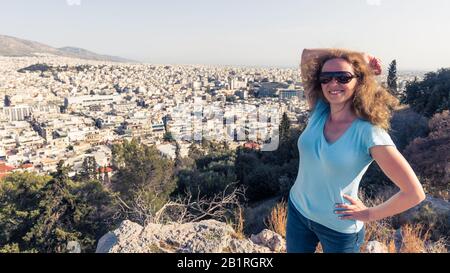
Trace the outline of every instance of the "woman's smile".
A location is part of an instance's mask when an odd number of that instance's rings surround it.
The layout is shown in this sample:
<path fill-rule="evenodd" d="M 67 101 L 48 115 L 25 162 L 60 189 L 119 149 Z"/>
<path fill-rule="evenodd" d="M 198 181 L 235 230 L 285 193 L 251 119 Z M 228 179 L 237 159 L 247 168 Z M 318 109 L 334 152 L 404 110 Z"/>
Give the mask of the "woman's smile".
<path fill-rule="evenodd" d="M 334 95 L 339 95 L 343 93 L 345 91 L 343 90 L 332 90 L 334 91 L 329 91 L 329 94 Z"/>

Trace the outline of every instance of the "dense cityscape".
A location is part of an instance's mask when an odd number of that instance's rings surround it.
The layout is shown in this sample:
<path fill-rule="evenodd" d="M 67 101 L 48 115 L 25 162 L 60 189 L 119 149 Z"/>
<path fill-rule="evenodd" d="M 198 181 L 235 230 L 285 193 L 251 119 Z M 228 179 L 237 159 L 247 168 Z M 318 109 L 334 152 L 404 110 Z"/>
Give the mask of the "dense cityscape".
<path fill-rule="evenodd" d="M 271 151 L 277 148 L 275 138 L 281 115 L 286 112 L 292 124 L 299 124 L 307 114 L 307 107 L 298 70 L 294 69 L 197 66 L 134 64 L 92 61 L 46 55 L 35 57 L 0 57 L 0 95 L 2 102 L 0 109 L 0 159 L 2 163 L 1 176 L 15 170 L 24 170 L 48 173 L 56 170 L 57 163 L 62 160 L 73 167 L 73 173 L 78 172 L 85 157 L 94 157 L 101 172 L 110 172 L 111 145 L 124 139 L 139 138 L 142 143 L 155 145 L 163 156 L 174 159 L 177 141 L 181 156 L 186 156 L 191 143 L 205 138 L 217 141 L 225 141 L 233 148 L 243 145 L 260 148 L 272 142 Z M 399 75 L 400 89 L 405 88 L 403 83 L 414 78 L 416 74 Z"/>

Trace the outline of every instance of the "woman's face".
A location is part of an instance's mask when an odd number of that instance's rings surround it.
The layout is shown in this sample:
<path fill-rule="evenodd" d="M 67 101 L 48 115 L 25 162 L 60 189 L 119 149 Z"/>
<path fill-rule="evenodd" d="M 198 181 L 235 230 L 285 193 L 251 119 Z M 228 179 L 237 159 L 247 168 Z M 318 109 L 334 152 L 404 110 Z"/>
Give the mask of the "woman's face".
<path fill-rule="evenodd" d="M 329 82 L 321 85 L 323 94 L 330 104 L 341 104 L 351 99 L 355 91 L 355 88 L 357 84 L 357 79 L 353 78 L 349 83 L 339 83 L 335 77 Z M 340 58 L 330 59 L 331 60 L 326 61 L 322 68 L 322 72 L 338 72 L 342 71 L 345 72 L 349 72 L 354 76 L 354 71 L 352 65 L 345 60 Z"/>

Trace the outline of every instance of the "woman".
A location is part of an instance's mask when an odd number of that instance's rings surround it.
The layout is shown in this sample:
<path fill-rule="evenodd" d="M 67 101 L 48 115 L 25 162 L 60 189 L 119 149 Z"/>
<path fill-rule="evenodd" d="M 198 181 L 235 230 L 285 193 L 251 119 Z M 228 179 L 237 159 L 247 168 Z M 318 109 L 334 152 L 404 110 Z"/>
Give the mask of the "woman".
<path fill-rule="evenodd" d="M 288 207 L 288 215 L 286 235 L 287 252 L 314 252 L 319 241 L 324 252 L 358 252 L 364 240 L 364 222 L 375 221 L 397 214 L 417 205 L 425 199 L 424 191 L 413 170 L 396 148 L 388 133 L 391 111 L 398 103 L 397 99 L 377 83 L 375 76 L 381 74 L 381 66 L 377 59 L 367 54 L 335 49 L 319 49 L 311 50 L 305 49 L 302 55 L 301 72 L 307 98 L 311 111 L 308 124 L 298 140 L 300 159 L 298 176 L 290 192 Z M 360 180 L 374 159 L 382 170 L 401 190 L 384 203 L 377 206 L 368 208 L 357 198 Z"/>

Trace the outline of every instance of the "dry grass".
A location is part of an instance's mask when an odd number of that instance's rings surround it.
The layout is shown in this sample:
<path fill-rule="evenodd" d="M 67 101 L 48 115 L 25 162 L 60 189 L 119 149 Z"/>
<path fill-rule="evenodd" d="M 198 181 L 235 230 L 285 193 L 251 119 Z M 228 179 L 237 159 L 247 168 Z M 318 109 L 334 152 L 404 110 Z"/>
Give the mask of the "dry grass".
<path fill-rule="evenodd" d="M 390 240 L 388 245 L 387 246 L 388 253 L 395 253 L 397 252 L 394 240 Z"/>
<path fill-rule="evenodd" d="M 403 225 L 402 230 L 403 242 L 401 247 L 398 253 L 426 253 L 426 247 L 425 242 L 429 240 L 429 232 L 424 230 L 421 225 L 408 225 Z"/>
<path fill-rule="evenodd" d="M 236 209 L 234 222 L 232 225 L 234 229 L 235 233 L 233 235 L 234 238 L 239 239 L 245 239 L 246 237 L 244 233 L 244 221 L 243 210 L 241 206 L 239 205 L 237 209 Z"/>
<path fill-rule="evenodd" d="M 448 253 L 445 242 L 445 238 L 441 238 L 435 242 L 430 242 L 430 230 L 428 229 L 426 230 L 421 224 L 409 225 L 409 224 L 402 227 L 403 243 L 400 249 L 399 253 Z"/>
<path fill-rule="evenodd" d="M 362 253 L 365 249 L 369 241 L 377 241 L 383 244 L 388 247 L 388 251 L 391 252 L 391 251 L 395 252 L 395 243 L 394 239 L 395 229 L 391 228 L 387 221 L 380 221 L 370 222 L 365 224 L 365 240 L 361 248 Z"/>
<path fill-rule="evenodd" d="M 392 227 L 391 217 L 378 221 L 366 223 L 365 226 L 366 230 L 365 241 L 360 250 L 364 252 L 368 242 L 375 240 L 383 244 L 387 247 L 389 253 L 447 253 L 446 242 L 445 238 L 442 238 L 436 242 L 432 242 L 430 239 L 431 234 L 429 229 L 426 230 L 421 224 L 409 225 L 405 225 L 401 227 L 402 235 L 402 242 L 400 248 L 397 250 L 395 243 L 395 234 L 396 230 Z M 391 189 L 383 194 L 382 196 L 379 196 L 374 199 L 367 199 L 364 194 L 360 193 L 361 199 L 366 205 L 368 207 L 372 207 L 380 204 L 384 202 L 394 194 L 395 194 L 395 189 Z"/>
<path fill-rule="evenodd" d="M 268 217 L 264 222 L 268 228 L 269 229 L 279 234 L 284 238 L 286 238 L 286 234 L 287 214 L 287 205 L 286 201 L 283 200 L 274 207 Z"/>
<path fill-rule="evenodd" d="M 377 241 L 387 246 L 389 252 L 395 252 L 395 243 L 394 238 L 395 230 L 391 226 L 390 219 L 384 219 L 382 220 L 365 223 L 365 240 L 361 248 L 362 253 L 366 248 L 368 241 Z M 371 207 L 376 206 L 382 203 L 387 200 L 389 196 L 393 194 L 394 188 L 382 195 L 378 196 L 373 199 L 367 198 L 365 194 L 361 190 L 359 194 L 360 199 L 367 207 Z"/>
<path fill-rule="evenodd" d="M 447 252 L 444 241 L 442 240 L 433 244 L 429 241 L 430 236 L 428 231 L 425 231 L 423 227 L 419 224 L 413 225 L 404 225 L 401 230 L 402 232 L 402 243 L 399 250 L 397 251 L 394 238 L 395 234 L 395 230 L 385 221 L 379 221 L 373 222 L 366 223 L 366 234 L 365 241 L 360 251 L 364 252 L 368 242 L 371 241 L 377 241 L 383 244 L 387 247 L 388 253 L 426 253 Z M 426 245 L 428 244 L 432 247 Z"/>
<path fill-rule="evenodd" d="M 447 247 L 446 246 L 446 242 L 445 238 L 442 238 L 437 241 L 429 244 L 426 247 L 426 252 L 429 253 L 448 253 Z"/>
<path fill-rule="evenodd" d="M 450 184 L 448 183 L 441 185 L 434 185 L 430 179 L 425 177 L 420 177 L 424 191 L 428 195 L 445 200 L 450 201 Z"/>
<path fill-rule="evenodd" d="M 366 224 L 366 229 L 367 231 L 365 241 L 361 249 L 363 253 L 369 240 L 375 240 L 386 245 L 389 253 L 448 253 L 446 246 L 446 241 L 444 237 L 435 242 L 431 242 L 429 229 L 427 230 L 420 224 L 411 225 L 409 224 L 402 226 L 401 230 L 402 236 L 402 240 L 400 248 L 397 250 L 394 238 L 395 230 L 387 225 L 386 222 L 371 222 Z"/>

